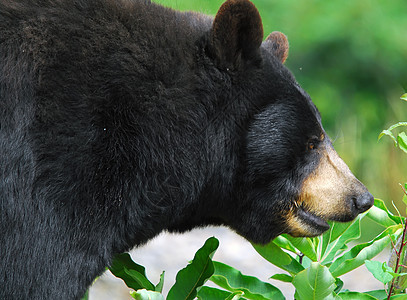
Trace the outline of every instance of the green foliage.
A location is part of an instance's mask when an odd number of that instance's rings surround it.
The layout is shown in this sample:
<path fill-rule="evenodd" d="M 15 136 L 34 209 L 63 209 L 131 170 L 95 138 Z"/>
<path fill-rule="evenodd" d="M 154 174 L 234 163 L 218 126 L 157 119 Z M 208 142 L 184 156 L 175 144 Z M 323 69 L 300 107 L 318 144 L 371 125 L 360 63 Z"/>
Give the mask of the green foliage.
<path fill-rule="evenodd" d="M 407 252 L 406 243 L 407 245 L 406 236 L 406 231 L 404 234 L 398 238 L 397 242 L 393 244 L 393 248 L 391 252 L 390 257 L 388 261 L 388 265 L 384 266 L 383 274 L 384 273 L 392 275 L 391 283 L 388 281 L 389 288 L 393 288 L 397 293 L 406 290 L 407 286 Z M 373 272 L 371 271 L 373 275 L 377 278 Z M 380 270 L 377 271 L 376 269 L 376 273 L 379 271 L 380 275 Z"/>
<path fill-rule="evenodd" d="M 265 259 L 273 264 L 277 265 L 284 270 L 288 272 L 292 275 L 296 274 L 305 268 L 289 254 L 282 249 L 286 249 L 278 247 L 272 240 L 268 245 L 262 246 L 264 245 L 257 245 L 253 244 L 253 246 L 258 253 Z M 290 244 L 288 244 L 290 248 L 295 248 Z"/>
<path fill-rule="evenodd" d="M 387 299 L 407 299 L 407 295 L 405 294 L 407 286 L 407 268 L 406 264 L 407 260 L 407 227 L 406 220 L 401 217 L 396 207 L 395 207 L 399 215 L 398 220 L 395 220 L 395 218 L 377 211 L 377 215 L 381 217 L 375 217 L 375 221 L 387 225 L 392 222 L 399 221 L 403 226 L 403 233 L 396 238 L 390 236 L 392 244 L 392 249 L 388 264 L 374 261 L 365 261 L 366 266 L 376 279 L 387 285 L 388 287 Z M 394 142 L 395 146 L 407 153 L 407 137 L 404 131 L 395 135 L 394 130 L 402 126 L 407 126 L 407 122 L 400 122 L 386 129 L 379 135 L 379 139 L 384 135 L 390 136 Z M 407 184 L 401 185 L 404 193 L 403 202 L 407 205 Z M 407 100 L 406 93 L 400 98 L 403 100 Z M 384 203 L 378 203 L 383 207 Z M 393 241 L 398 241 L 395 245 Z"/>
<path fill-rule="evenodd" d="M 219 245 L 218 239 L 212 237 L 207 240 L 201 249 L 197 251 L 191 263 L 186 267 L 177 273 L 176 282 L 170 290 L 167 297 L 168 300 L 186 300 L 195 299 L 198 290 L 208 279 L 214 272 L 214 266 L 212 261 L 212 257 Z M 162 291 L 164 280 L 164 272 L 161 274 L 159 283 L 155 286 L 150 282 L 146 276 L 144 267 L 133 262 L 129 254 L 125 253 L 124 254 L 116 255 L 109 269 L 115 276 L 121 278 L 129 288 L 135 289 L 135 292 L 131 292 L 131 296 L 136 299 L 141 300 L 147 299 L 156 300 L 164 299 L 162 295 Z M 206 288 L 203 293 L 211 294 Z"/>
<path fill-rule="evenodd" d="M 164 283 L 164 281 L 165 271 L 163 271 L 160 276 L 160 278 L 159 282 L 155 287 L 155 291 L 159 292 L 161 293 L 163 289 Z"/>
<path fill-rule="evenodd" d="M 293 278 L 292 276 L 285 274 L 275 274 L 269 278 L 272 279 L 284 282 L 292 282 Z"/>
<path fill-rule="evenodd" d="M 381 298 L 377 298 L 366 293 L 352 292 L 343 292 L 345 293 L 341 293 L 340 299 L 343 300 L 357 300 L 355 299 L 362 300 L 372 300 L 383 299 Z"/>
<path fill-rule="evenodd" d="M 399 241 L 398 245 L 404 241 L 400 241 L 404 228 L 405 218 L 393 215 L 381 200 L 375 199 L 375 206 L 368 212 L 357 217 L 353 222 L 347 223 L 330 222 L 330 229 L 321 236 L 313 238 L 295 238 L 284 234 L 265 246 L 252 244 L 256 251 L 270 263 L 288 273 L 275 274 L 269 278 L 292 284 L 296 289 L 295 296 L 296 300 L 323 299 L 405 299 L 398 294 L 403 292 L 407 284 L 405 279 L 407 274 L 400 269 L 395 270 L 393 265 L 370 260 L 394 241 Z M 216 261 L 212 261 L 212 257 L 219 244 L 217 239 L 213 237 L 207 240 L 202 248 L 198 250 L 192 262 L 185 268 L 178 272 L 176 282 L 169 292 L 167 300 L 194 299 L 228 300 L 247 299 L 260 300 L 275 299 L 285 299 L 281 291 L 268 282 L 264 282 L 253 276 L 247 276 L 232 267 Z M 133 262 L 128 254 L 124 254 L 116 256 L 110 270 L 117 276 L 123 279 L 127 285 L 136 291 L 130 294 L 136 299 L 164 299 L 161 293 L 164 273 L 160 276 L 160 282 L 155 286 L 146 278 L 144 267 Z M 374 277 L 384 284 L 390 283 L 396 279 L 402 279 L 394 289 L 395 294 L 388 298 L 384 291 L 374 291 L 362 293 L 342 290 L 343 283 L 339 276 L 352 271 L 364 263 Z M 357 244 L 349 249 L 349 242 L 353 241 L 360 236 L 360 222 L 365 216 L 385 227 L 384 231 L 369 242 Z M 208 279 L 221 288 L 203 286 Z"/>
<path fill-rule="evenodd" d="M 159 292 L 153 291 L 148 291 L 144 289 L 140 290 L 139 290 L 132 292 L 130 292 L 130 294 L 134 299 L 139 300 L 165 300 L 163 295 Z"/>
<path fill-rule="evenodd" d="M 227 291 L 209 287 L 205 286 L 204 286 L 199 290 L 198 295 L 198 299 L 201 300 L 205 300 L 209 299 L 216 300 L 234 300 L 241 299 L 243 294 L 244 293 L 240 291 L 231 293 Z"/>
<path fill-rule="evenodd" d="M 395 237 L 401 234 L 402 223 L 388 228 L 384 231 L 381 234 L 371 241 L 366 243 L 358 244 L 341 256 L 334 261 L 329 268 L 333 275 L 337 277 L 347 273 L 355 269 L 363 264 L 366 260 L 371 259 L 385 249 L 385 247 L 389 245 L 391 240 L 391 237 Z"/>
<path fill-rule="evenodd" d="M 400 132 L 399 134 L 395 135 L 393 132 L 395 129 L 403 126 L 407 126 L 407 122 L 400 122 L 391 126 L 386 130 L 383 130 L 379 136 L 379 140 L 382 136 L 386 135 L 392 138 L 396 147 L 400 148 L 403 151 L 407 153 L 407 136 L 405 132 Z"/>
<path fill-rule="evenodd" d="M 395 273 L 393 269 L 388 266 L 386 262 L 371 261 L 365 260 L 365 264 L 367 268 L 373 275 L 376 279 L 380 281 L 384 284 L 386 284 L 396 277 L 407 275 L 407 273 Z"/>
<path fill-rule="evenodd" d="M 382 201 L 375 199 L 376 206 L 369 213 L 360 216 L 350 223 L 340 223 L 332 222 L 329 230 L 320 237 L 312 238 L 294 238 L 287 235 L 280 236 L 277 240 L 279 247 L 273 242 L 265 246 L 253 245 L 258 252 L 271 263 L 290 273 L 290 275 L 284 274 L 276 274 L 270 278 L 274 279 L 292 282 L 297 291 L 296 298 L 301 299 L 317 299 L 341 297 L 340 289 L 341 281 L 336 281 L 337 277 L 349 272 L 360 266 L 367 260 L 372 258 L 382 251 L 391 241 L 401 234 L 403 225 L 401 217 L 395 216 L 388 210 Z M 387 228 L 370 242 L 358 244 L 349 250 L 347 244 L 360 236 L 360 220 L 367 215 Z M 282 249 L 295 253 L 303 255 L 312 262 L 305 270 L 303 264 L 299 264 L 294 257 L 287 252 L 283 252 Z M 314 283 L 322 284 L 322 288 Z M 334 295 L 335 290 L 339 295 Z M 369 299 L 369 295 L 364 298 Z M 320 290 L 322 294 L 318 294 Z M 313 297 L 309 296 L 313 293 Z"/>
<path fill-rule="evenodd" d="M 379 199 L 375 199 L 374 201 L 374 205 L 368 212 L 368 217 L 379 224 L 380 225 L 384 227 L 389 227 L 394 225 L 399 224 L 402 222 L 402 218 L 398 216 L 396 216 L 389 212 L 385 205 L 383 201 Z"/>
<path fill-rule="evenodd" d="M 312 262 L 309 268 L 302 271 L 295 276 L 292 282 L 296 289 L 295 298 L 299 300 L 317 299 L 336 298 L 333 294 L 336 287 L 335 283 L 335 279 L 332 275 L 327 267 L 322 265 L 317 262 Z"/>
<path fill-rule="evenodd" d="M 186 299 L 184 300 L 194 299 L 197 293 L 197 289 L 203 285 L 214 272 L 214 268 L 212 260 L 212 256 L 220 244 L 216 238 L 212 237 L 207 240 L 202 248 L 197 251 L 193 260 L 187 267 L 178 272 L 174 286 L 169 291 L 167 299 L 170 300 L 179 300 Z"/>
<path fill-rule="evenodd" d="M 122 279 L 130 289 L 131 288 L 135 290 L 144 289 L 155 291 L 155 286 L 147 279 L 144 267 L 135 263 L 127 252 L 122 254 L 116 255 L 109 269 L 113 275 Z"/>
<path fill-rule="evenodd" d="M 280 299 L 284 299 L 284 297 L 280 290 L 268 283 L 262 282 L 258 278 L 244 275 L 239 271 L 229 266 L 219 262 L 214 262 L 215 272 L 210 279 L 214 283 L 228 291 L 235 293 L 241 293 L 245 299 L 261 300 L 274 299 L 278 300 Z"/>

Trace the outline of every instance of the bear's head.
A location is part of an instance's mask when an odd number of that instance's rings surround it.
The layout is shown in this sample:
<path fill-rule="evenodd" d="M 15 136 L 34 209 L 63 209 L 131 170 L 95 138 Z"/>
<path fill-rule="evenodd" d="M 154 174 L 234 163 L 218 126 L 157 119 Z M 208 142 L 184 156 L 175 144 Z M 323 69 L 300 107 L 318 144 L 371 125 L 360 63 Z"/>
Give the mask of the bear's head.
<path fill-rule="evenodd" d="M 244 98 L 253 111 L 246 125 L 242 169 L 239 174 L 239 184 L 234 207 L 227 216 L 225 223 L 249 240 L 259 243 L 265 243 L 282 233 L 288 233 L 294 236 L 317 236 L 329 228 L 327 220 L 350 221 L 373 205 L 373 197 L 359 180 L 358 181 L 335 151 L 329 138 L 323 129 L 320 114 L 308 95 L 299 85 L 293 76 L 283 64 L 288 55 L 288 43 L 285 35 L 279 32 L 272 32 L 263 42 L 263 31 L 261 18 L 255 6 L 249 0 L 228 0 L 220 8 L 214 20 L 210 35 L 210 50 L 219 68 L 229 72 L 236 82 L 244 87 L 237 97 Z"/>

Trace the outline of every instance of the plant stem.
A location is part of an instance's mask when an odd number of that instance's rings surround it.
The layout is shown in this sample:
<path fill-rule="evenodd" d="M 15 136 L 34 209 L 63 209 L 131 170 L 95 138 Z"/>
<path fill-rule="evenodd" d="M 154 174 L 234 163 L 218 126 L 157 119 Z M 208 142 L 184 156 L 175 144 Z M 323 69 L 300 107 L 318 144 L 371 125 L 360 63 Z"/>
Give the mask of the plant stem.
<path fill-rule="evenodd" d="M 396 246 L 393 241 L 394 240 L 390 239 L 392 245 L 393 251 L 396 251 L 394 252 L 398 255 L 399 254 L 396 248 Z"/>
<path fill-rule="evenodd" d="M 397 257 L 394 272 L 396 273 L 398 272 L 400 265 L 401 267 L 400 262 L 401 256 L 403 252 L 403 247 L 406 245 L 405 240 L 407 228 L 406 224 L 407 222 L 406 222 L 402 225 L 404 225 L 404 231 L 403 229 L 402 239 L 400 244 L 400 248 L 398 252 L 397 251 L 396 249 L 393 250 L 397 252 L 396 253 Z M 393 291 L 396 278 L 393 278 L 388 294 L 387 300 L 389 300 Z M 404 193 L 407 195 L 407 192 L 401 184 L 400 185 L 402 188 Z"/>
<path fill-rule="evenodd" d="M 407 191 L 406 190 L 401 183 L 400 185 L 404 193 L 407 195 Z"/>

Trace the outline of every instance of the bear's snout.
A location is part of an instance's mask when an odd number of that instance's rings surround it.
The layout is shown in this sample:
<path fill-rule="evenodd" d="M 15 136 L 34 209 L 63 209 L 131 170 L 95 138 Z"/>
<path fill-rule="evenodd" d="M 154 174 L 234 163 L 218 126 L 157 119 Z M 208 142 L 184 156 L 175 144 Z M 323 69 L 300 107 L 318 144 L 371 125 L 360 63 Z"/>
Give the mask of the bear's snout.
<path fill-rule="evenodd" d="M 374 202 L 374 198 L 372 194 L 368 191 L 364 193 L 355 197 L 352 197 L 353 204 L 357 214 L 363 213 L 364 212 L 368 210 L 372 206 Z"/>
<path fill-rule="evenodd" d="M 320 234 L 328 228 L 318 225 L 329 220 L 344 222 L 352 221 L 357 215 L 366 211 L 373 205 L 374 199 L 372 195 L 366 188 L 353 174 L 336 152 L 329 141 L 325 141 L 324 145 L 320 149 L 318 166 L 307 177 L 303 183 L 299 197 L 296 202 L 297 209 L 293 209 L 287 220 L 288 227 L 292 230 L 289 233 L 295 236 L 314 236 Z"/>

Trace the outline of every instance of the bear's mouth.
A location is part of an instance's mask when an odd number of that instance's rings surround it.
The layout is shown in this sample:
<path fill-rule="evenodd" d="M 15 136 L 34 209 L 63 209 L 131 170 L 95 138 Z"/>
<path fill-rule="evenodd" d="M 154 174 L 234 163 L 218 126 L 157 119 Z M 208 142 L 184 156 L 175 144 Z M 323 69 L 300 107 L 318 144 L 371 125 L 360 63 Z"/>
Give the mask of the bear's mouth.
<path fill-rule="evenodd" d="M 314 214 L 309 211 L 308 211 L 303 208 L 299 208 L 297 211 L 297 217 L 300 223 L 305 236 L 310 236 L 308 237 L 316 236 L 321 234 L 330 228 L 330 227 L 326 220 L 321 217 Z"/>

